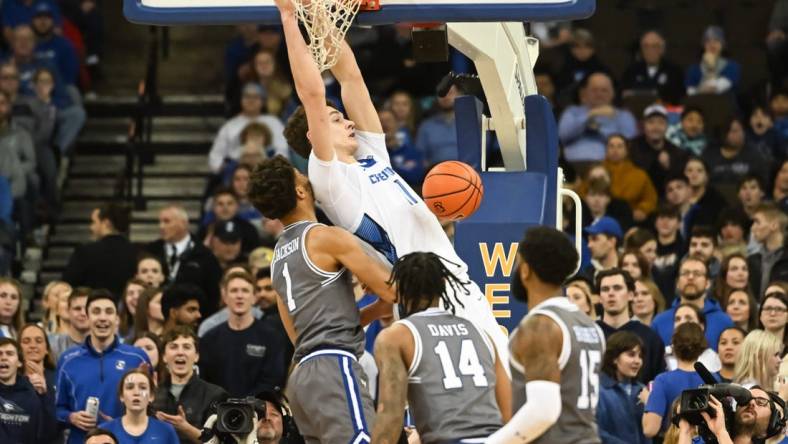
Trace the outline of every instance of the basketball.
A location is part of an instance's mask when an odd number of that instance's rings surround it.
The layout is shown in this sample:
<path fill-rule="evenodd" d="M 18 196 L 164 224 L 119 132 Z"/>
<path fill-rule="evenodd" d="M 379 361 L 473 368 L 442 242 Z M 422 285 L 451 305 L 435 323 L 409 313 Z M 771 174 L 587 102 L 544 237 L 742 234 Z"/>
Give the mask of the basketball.
<path fill-rule="evenodd" d="M 445 161 L 432 168 L 424 181 L 422 189 L 423 199 L 432 212 L 442 220 L 460 220 L 468 217 L 476 211 L 480 205 L 484 192 L 483 184 L 480 176 L 470 165 L 457 161 Z"/>

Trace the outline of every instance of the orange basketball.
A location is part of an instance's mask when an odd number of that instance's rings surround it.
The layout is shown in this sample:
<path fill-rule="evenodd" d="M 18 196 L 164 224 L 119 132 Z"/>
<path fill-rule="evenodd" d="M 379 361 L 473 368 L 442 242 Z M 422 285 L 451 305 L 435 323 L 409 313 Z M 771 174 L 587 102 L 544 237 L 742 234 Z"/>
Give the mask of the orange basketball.
<path fill-rule="evenodd" d="M 483 196 L 484 190 L 481 178 L 477 172 L 470 166 L 458 161 L 445 161 L 432 168 L 424 181 L 422 189 L 423 199 L 432 212 L 442 220 L 461 220 L 471 215 L 478 209 Z"/>

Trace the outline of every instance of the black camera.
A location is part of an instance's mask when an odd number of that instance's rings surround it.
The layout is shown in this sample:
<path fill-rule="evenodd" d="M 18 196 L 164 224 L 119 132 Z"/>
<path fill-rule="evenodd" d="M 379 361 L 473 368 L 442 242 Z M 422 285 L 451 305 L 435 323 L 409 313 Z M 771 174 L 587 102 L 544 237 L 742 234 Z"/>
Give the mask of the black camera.
<path fill-rule="evenodd" d="M 254 430 L 255 422 L 255 411 L 258 418 L 265 417 L 265 402 L 252 397 L 245 398 L 232 398 L 220 403 L 216 403 L 216 410 L 217 420 L 215 426 L 215 430 L 217 434 L 226 435 L 247 435 Z"/>
<path fill-rule="evenodd" d="M 711 417 L 716 417 L 716 411 L 710 404 L 712 395 L 721 403 L 725 418 L 726 429 L 732 431 L 734 427 L 736 406 L 748 404 L 751 400 L 752 396 L 749 390 L 737 384 L 717 383 L 714 377 L 700 362 L 695 362 L 694 368 L 705 384 L 696 389 L 689 389 L 682 392 L 680 400 L 679 413 L 674 419 L 674 423 L 677 427 L 680 419 L 685 419 L 691 424 L 698 427 L 699 434 L 707 444 L 717 443 L 715 435 L 709 429 L 701 413 L 705 412 Z"/>
<path fill-rule="evenodd" d="M 748 390 L 740 385 L 722 383 L 711 385 L 703 385 L 696 389 L 690 389 L 682 392 L 680 400 L 680 417 L 687 420 L 692 425 L 700 426 L 706 424 L 700 412 L 706 412 L 712 417 L 716 417 L 716 412 L 710 404 L 710 400 L 712 396 L 721 402 L 726 416 L 726 421 L 733 413 L 733 406 L 729 399 L 734 399 L 737 405 L 747 405 L 753 397 Z"/>

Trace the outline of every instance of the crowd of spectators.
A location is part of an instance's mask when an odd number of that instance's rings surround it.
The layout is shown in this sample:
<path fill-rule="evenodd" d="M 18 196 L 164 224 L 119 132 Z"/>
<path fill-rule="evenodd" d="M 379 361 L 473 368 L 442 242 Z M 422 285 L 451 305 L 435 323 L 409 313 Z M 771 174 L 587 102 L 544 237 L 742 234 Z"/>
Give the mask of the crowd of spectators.
<path fill-rule="evenodd" d="M 82 443 L 103 429 L 121 443 L 155 439 L 165 443 L 198 442 L 205 422 L 214 411 L 216 401 L 257 395 L 270 406 L 257 425 L 259 443 L 279 443 L 285 431 L 281 417 L 287 413 L 282 395 L 293 350 L 279 316 L 269 268 L 271 256 L 268 251 L 252 251 L 251 258 L 223 264 L 217 255 L 190 234 L 185 209 L 173 205 L 160 210 L 161 239 L 139 249 L 127 239 L 128 208 L 107 203 L 92 211 L 91 228 L 95 241 L 74 251 L 63 280 L 49 283 L 42 294 L 44 317 L 40 323 L 24 323 L 20 284 L 14 279 L 0 277 L 0 410 L 0 442 Z M 228 220 L 213 236 L 240 235 Z M 98 414 L 90 408 L 96 402 Z"/>
<path fill-rule="evenodd" d="M 86 121 L 83 93 L 90 93 L 100 74 L 99 65 L 103 35 L 102 22 L 98 0 L 3 0 L 0 4 L 0 24 L 3 28 L 0 43 L 0 144 L 2 153 L 0 160 L 0 275 L 10 275 L 17 251 L 41 240 L 33 235 L 35 228 L 52 223 L 60 212 L 59 166 L 70 154 L 77 138 Z"/>

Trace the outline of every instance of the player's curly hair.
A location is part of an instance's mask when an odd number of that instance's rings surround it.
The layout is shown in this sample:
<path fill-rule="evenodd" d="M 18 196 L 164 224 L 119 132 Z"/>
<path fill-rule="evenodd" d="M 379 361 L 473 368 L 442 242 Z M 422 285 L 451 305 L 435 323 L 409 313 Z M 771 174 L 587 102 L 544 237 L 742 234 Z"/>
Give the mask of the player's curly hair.
<path fill-rule="evenodd" d="M 288 119 L 283 133 L 290 147 L 299 155 L 305 159 L 308 159 L 312 149 L 311 143 L 307 137 L 308 129 L 308 123 L 305 109 L 303 106 L 299 106 Z M 333 108 L 338 108 L 331 100 L 326 100 L 326 106 Z"/>
<path fill-rule="evenodd" d="M 296 183 L 294 166 L 282 155 L 278 155 L 273 158 L 264 160 L 257 165 L 252 174 L 250 179 L 249 198 L 253 205 L 267 218 L 278 219 L 286 215 L 296 207 L 297 201 L 295 187 Z"/>
<path fill-rule="evenodd" d="M 393 267 L 388 284 L 392 285 L 396 284 L 396 290 L 403 317 L 425 310 L 430 307 L 435 299 L 439 298 L 443 303 L 444 308 L 455 314 L 455 304 L 465 307 L 457 295 L 460 291 L 468 296 L 470 292 L 466 287 L 469 283 L 460 279 L 449 270 L 444 262 L 457 265 L 431 252 L 414 252 L 399 258 Z M 447 283 L 452 287 L 454 295 L 453 299 L 447 294 Z"/>
<path fill-rule="evenodd" d="M 562 285 L 575 269 L 578 261 L 578 254 L 574 246 L 565 234 L 553 228 L 539 226 L 528 229 L 523 240 L 519 243 L 518 253 L 542 282 L 558 286 Z"/>

